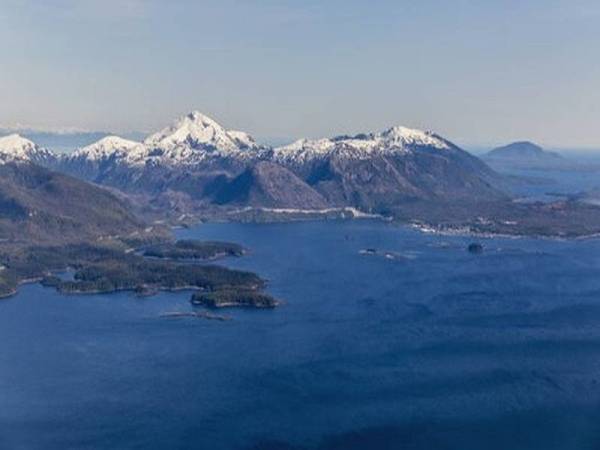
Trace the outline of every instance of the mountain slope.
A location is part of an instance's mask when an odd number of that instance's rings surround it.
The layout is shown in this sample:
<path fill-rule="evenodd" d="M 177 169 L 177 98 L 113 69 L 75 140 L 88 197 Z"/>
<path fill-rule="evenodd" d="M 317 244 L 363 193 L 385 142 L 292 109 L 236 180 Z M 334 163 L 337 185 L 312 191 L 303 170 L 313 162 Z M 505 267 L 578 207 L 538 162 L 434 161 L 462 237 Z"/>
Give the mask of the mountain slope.
<path fill-rule="evenodd" d="M 484 200 L 505 198 L 495 186 L 500 185 L 499 176 L 482 162 L 436 134 L 398 126 L 381 132 L 314 140 L 303 139 L 289 145 L 273 149 L 258 145 L 247 133 L 228 130 L 200 112 L 192 112 L 138 144 L 111 136 L 61 159 L 57 167 L 70 174 L 132 193 L 156 196 L 169 192 L 169 203 L 177 197 L 177 204 L 195 204 L 195 213 L 210 205 L 224 207 L 228 205 L 306 209 L 351 206 L 374 212 L 388 211 L 407 201 Z"/>
<path fill-rule="evenodd" d="M 504 195 L 492 185 L 499 180 L 499 176 L 479 160 L 448 141 L 432 133 L 400 127 L 394 127 L 379 133 L 364 134 L 351 137 L 347 136 L 312 141 L 304 140 L 274 150 L 273 159 L 298 174 L 333 203 L 361 207 L 369 210 L 386 209 L 399 203 L 412 200 L 433 200 L 471 198 L 499 199 Z"/>
<path fill-rule="evenodd" d="M 330 156 L 335 154 L 355 159 L 360 158 L 368 158 L 375 155 L 407 154 L 418 148 L 434 148 L 440 150 L 447 150 L 451 148 L 451 144 L 432 133 L 400 126 L 396 126 L 379 133 L 360 134 L 355 136 L 339 136 L 329 139 L 322 139 L 314 140 L 302 139 L 288 145 L 275 149 L 276 160 L 292 163 L 302 163 L 312 159 Z"/>
<path fill-rule="evenodd" d="M 573 201 L 531 205 L 517 203 L 506 193 L 511 179 L 500 175 L 483 162 L 435 133 L 395 126 L 381 132 L 314 140 L 304 139 L 280 148 L 261 147 L 246 133 L 228 130 L 206 116 L 195 112 L 180 119 L 172 125 L 138 143 L 110 136 L 67 156 L 44 158 L 45 153 L 31 143 L 14 136 L 4 141 L 1 150 L 4 174 L 0 194 L 0 239 L 17 239 L 23 236 L 35 239 L 64 239 L 74 235 L 95 236 L 139 228 L 124 202 L 90 184 L 72 185 L 76 180 L 29 169 L 38 175 L 25 176 L 10 172 L 20 165 L 9 161 L 45 160 L 48 165 L 81 178 L 115 188 L 135 201 L 136 209 L 152 219 L 186 223 L 189 219 L 285 220 L 289 214 L 305 217 L 338 217 L 350 208 L 351 214 L 371 213 L 439 229 L 455 229 L 515 234 L 574 235 L 597 233 L 600 208 Z M 537 155 L 540 151 L 528 144 L 517 152 Z M 36 180 L 33 190 L 29 184 L 19 185 L 23 178 Z M 72 191 L 86 193 L 72 196 Z"/>
<path fill-rule="evenodd" d="M 570 164 L 567 160 L 557 153 L 545 150 L 541 147 L 529 141 L 520 141 L 496 148 L 483 155 L 483 160 L 495 167 L 502 169 L 513 167 L 516 168 L 555 168 L 565 166 Z"/>
<path fill-rule="evenodd" d="M 0 165 L 0 240 L 15 243 L 21 241 L 30 245 L 34 243 L 47 242 L 57 243 L 93 239 L 101 236 L 116 235 L 123 235 L 143 229 L 143 224 L 131 214 L 129 206 L 104 189 L 66 175 L 54 172 L 30 163 L 8 163 Z"/>
<path fill-rule="evenodd" d="M 68 155 L 64 156 L 58 160 L 54 167 L 60 170 L 89 181 L 102 182 L 101 178 L 106 171 L 110 171 L 119 166 L 137 167 L 145 165 L 146 149 L 141 143 L 125 139 L 115 136 L 107 136 L 94 143 L 79 149 Z"/>
<path fill-rule="evenodd" d="M 249 134 L 239 131 L 233 131 L 227 130 L 211 118 L 198 112 L 194 111 L 176 121 L 171 125 L 156 133 L 151 135 L 143 141 L 148 150 L 148 156 L 152 155 L 163 164 L 194 164 L 212 156 L 219 156 L 223 157 L 232 156 L 239 158 L 243 157 L 246 151 L 259 150 L 260 147 Z"/>
<path fill-rule="evenodd" d="M 301 180 L 289 170 L 275 163 L 266 161 L 258 161 L 232 180 L 224 184 L 215 194 L 214 199 L 215 203 L 222 205 L 227 204 L 275 208 L 292 208 L 317 209 L 326 208 L 328 203 L 324 197 Z"/>

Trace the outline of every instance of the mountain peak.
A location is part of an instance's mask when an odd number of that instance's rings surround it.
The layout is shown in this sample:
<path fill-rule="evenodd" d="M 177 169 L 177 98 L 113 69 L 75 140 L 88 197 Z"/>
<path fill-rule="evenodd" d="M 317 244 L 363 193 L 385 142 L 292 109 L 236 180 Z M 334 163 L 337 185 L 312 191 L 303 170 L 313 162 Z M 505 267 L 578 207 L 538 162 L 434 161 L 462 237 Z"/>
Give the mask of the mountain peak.
<path fill-rule="evenodd" d="M 237 131 L 229 131 L 213 119 L 198 111 L 193 111 L 177 120 L 173 124 L 150 136 L 144 140 L 144 144 L 151 154 L 155 150 L 160 154 L 157 158 L 162 163 L 171 165 L 184 164 L 196 164 L 212 155 L 221 156 L 249 156 L 245 151 L 250 149 L 257 150 L 261 148 L 248 133 Z"/>
<path fill-rule="evenodd" d="M 535 143 L 531 141 L 525 140 L 521 141 L 516 141 L 507 145 L 517 146 L 521 146 L 534 147 L 538 149 L 542 149 L 542 147 Z"/>
<path fill-rule="evenodd" d="M 402 126 L 395 126 L 378 133 L 365 133 L 352 136 L 345 135 L 327 139 L 301 139 L 290 144 L 276 149 L 278 157 L 284 159 L 296 159 L 303 160 L 334 152 L 339 154 L 343 153 L 351 157 L 361 158 L 378 153 L 384 154 L 395 153 L 408 153 L 420 147 L 427 147 L 441 150 L 450 149 L 450 143 L 432 133 Z"/>
<path fill-rule="evenodd" d="M 15 161 L 31 161 L 38 162 L 41 160 L 51 157 L 51 153 L 47 150 L 41 148 L 36 144 L 30 140 L 23 137 L 18 134 L 11 134 L 11 135 L 0 137 L 0 164 Z"/>
<path fill-rule="evenodd" d="M 502 159 L 559 159 L 562 157 L 559 154 L 545 150 L 541 146 L 529 141 L 518 141 L 507 145 L 493 149 L 485 155 L 487 158 Z"/>
<path fill-rule="evenodd" d="M 89 145 L 79 149 L 72 154 L 73 158 L 83 157 L 90 160 L 96 160 L 108 158 L 116 154 L 123 154 L 132 152 L 135 149 L 139 149 L 141 153 L 143 150 L 143 145 L 140 143 L 135 141 L 129 140 L 113 135 L 109 135 Z"/>
<path fill-rule="evenodd" d="M 0 138 L 0 149 L 8 151 L 24 147 L 33 147 L 36 145 L 31 140 L 27 139 L 16 133 L 14 133 Z"/>
<path fill-rule="evenodd" d="M 202 123 L 210 123 L 218 126 L 218 123 L 213 119 L 197 110 L 194 110 L 185 116 L 185 118 L 190 120 L 190 121 Z"/>
<path fill-rule="evenodd" d="M 174 128 L 178 130 L 183 128 L 187 131 L 201 131 L 210 130 L 215 131 L 226 130 L 217 121 L 199 111 L 195 110 L 175 121 L 171 128 Z"/>
<path fill-rule="evenodd" d="M 140 143 L 132 140 L 125 139 L 115 135 L 109 135 L 99 140 L 95 143 L 90 145 L 98 145 L 118 147 L 133 147 L 141 144 Z"/>
<path fill-rule="evenodd" d="M 103 149 L 108 151 L 120 149 L 127 150 L 143 145 L 139 142 L 138 142 L 122 138 L 118 136 L 113 135 L 109 135 L 79 150 L 82 151 L 90 151 Z"/>
<path fill-rule="evenodd" d="M 378 134 L 387 144 L 406 145 L 414 145 L 435 147 L 441 149 L 448 149 L 448 144 L 433 133 L 429 131 L 424 131 L 403 126 L 394 126 Z"/>
<path fill-rule="evenodd" d="M 238 150 L 239 146 L 235 137 L 230 135 L 227 130 L 214 120 L 198 111 L 194 111 L 176 120 L 173 124 L 154 134 L 148 137 L 144 142 L 147 146 L 170 150 L 180 147 L 186 147 L 195 150 L 213 151 L 215 150 L 228 152 Z"/>

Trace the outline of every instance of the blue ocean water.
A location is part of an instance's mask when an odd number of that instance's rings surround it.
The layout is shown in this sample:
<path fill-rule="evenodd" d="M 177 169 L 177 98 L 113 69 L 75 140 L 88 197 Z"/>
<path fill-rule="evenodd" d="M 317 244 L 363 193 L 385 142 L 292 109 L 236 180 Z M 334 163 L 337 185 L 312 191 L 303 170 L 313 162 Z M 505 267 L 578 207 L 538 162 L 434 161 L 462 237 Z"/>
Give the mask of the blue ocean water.
<path fill-rule="evenodd" d="M 600 449 L 600 240 L 563 241 L 524 239 L 484 239 L 485 252 L 477 256 L 464 250 L 474 238 L 436 236 L 376 221 L 284 223 L 280 224 L 208 224 L 177 232 L 179 236 L 240 242 L 252 251 L 246 257 L 221 261 L 228 266 L 255 271 L 269 280 L 269 292 L 286 302 L 273 311 L 230 310 L 231 322 L 160 317 L 162 313 L 191 310 L 188 292 L 165 293 L 140 299 L 131 294 L 64 296 L 38 285 L 25 285 L 17 296 L 0 302 L 0 449 L 9 449 L 445 449 Z M 365 247 L 393 253 L 394 258 L 359 253 Z"/>

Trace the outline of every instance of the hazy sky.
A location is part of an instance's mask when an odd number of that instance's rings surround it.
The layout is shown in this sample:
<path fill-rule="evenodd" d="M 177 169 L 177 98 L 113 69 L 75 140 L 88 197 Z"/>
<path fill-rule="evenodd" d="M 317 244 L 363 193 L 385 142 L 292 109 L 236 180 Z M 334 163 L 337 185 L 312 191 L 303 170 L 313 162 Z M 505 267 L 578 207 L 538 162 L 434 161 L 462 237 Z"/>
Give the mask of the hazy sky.
<path fill-rule="evenodd" d="M 260 138 L 318 136 L 383 129 L 396 124 L 431 129 L 462 145 L 485 145 L 527 138 L 552 147 L 600 147 L 600 3 L 596 0 L 388 0 L 381 1 L 335 0 L 223 0 L 213 1 L 171 0 L 0 0 L 0 125 L 123 131 L 157 129 L 193 109 L 201 110 L 228 127 L 246 130 Z"/>

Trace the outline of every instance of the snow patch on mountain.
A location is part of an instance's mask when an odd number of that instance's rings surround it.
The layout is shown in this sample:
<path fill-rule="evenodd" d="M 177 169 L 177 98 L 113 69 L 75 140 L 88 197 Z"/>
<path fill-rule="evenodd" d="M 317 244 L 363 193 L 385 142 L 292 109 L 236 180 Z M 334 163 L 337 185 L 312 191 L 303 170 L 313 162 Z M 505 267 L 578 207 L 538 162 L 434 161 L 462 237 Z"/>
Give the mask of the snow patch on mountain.
<path fill-rule="evenodd" d="M 416 151 L 423 148 L 445 150 L 452 148 L 452 144 L 430 132 L 397 126 L 378 133 L 361 134 L 354 136 L 342 136 L 326 139 L 301 139 L 291 144 L 273 149 L 259 144 L 247 133 L 242 131 L 228 130 L 211 118 L 196 110 L 178 119 L 171 125 L 149 136 L 142 142 L 131 141 L 115 136 L 108 136 L 95 143 L 74 152 L 67 160 L 74 162 L 80 161 L 96 165 L 100 162 L 113 161 L 117 164 L 135 167 L 151 166 L 180 167 L 194 167 L 223 158 L 245 162 L 256 160 L 269 160 L 283 164 L 300 164 L 314 159 L 336 155 L 356 159 L 365 159 L 380 154 L 401 154 Z"/>
<path fill-rule="evenodd" d="M 254 149 L 259 147 L 252 136 L 245 132 L 233 130 L 230 130 L 227 132 L 232 139 L 233 139 L 239 148 L 244 149 L 244 148 L 249 149 Z"/>
<path fill-rule="evenodd" d="M 433 133 L 429 131 L 423 131 L 400 126 L 396 126 L 377 134 L 375 138 L 379 138 L 381 142 L 387 145 L 396 146 L 404 148 L 407 148 L 411 146 L 427 146 L 436 148 L 442 150 L 449 149 L 448 143 L 442 139 L 438 137 Z"/>
<path fill-rule="evenodd" d="M 245 158 L 254 156 L 250 151 L 262 149 L 249 134 L 239 131 L 227 130 L 211 118 L 197 111 L 194 111 L 178 120 L 170 126 L 146 138 L 143 143 L 147 149 L 147 159 L 155 163 L 173 166 L 182 165 L 194 165 L 212 157 L 224 157 Z"/>
<path fill-rule="evenodd" d="M 33 142 L 17 134 L 12 134 L 4 137 L 0 137 L 0 164 L 4 164 L 10 162 L 26 161 L 33 162 L 40 162 L 47 161 L 55 156 L 48 150 L 40 147 Z"/>
<path fill-rule="evenodd" d="M 240 150 L 244 147 L 257 147 L 255 141 L 246 133 L 235 131 L 228 131 L 214 120 L 198 111 L 194 111 L 178 120 L 172 125 L 148 137 L 144 142 L 145 146 L 167 150 L 171 150 L 178 147 L 185 147 L 190 149 L 225 152 L 235 152 Z"/>
<path fill-rule="evenodd" d="M 120 157 L 128 159 L 136 159 L 136 157 L 143 158 L 146 154 L 146 149 L 141 143 L 121 138 L 117 136 L 108 136 L 96 142 L 80 149 L 76 150 L 71 156 L 73 158 L 84 158 L 91 161 L 99 161 L 114 157 Z"/>
<path fill-rule="evenodd" d="M 421 147 L 426 147 L 441 150 L 447 150 L 451 148 L 448 142 L 432 133 L 400 126 L 396 126 L 379 133 L 360 134 L 355 136 L 340 136 L 328 139 L 302 139 L 285 146 L 279 147 L 274 150 L 275 159 L 283 161 L 304 161 L 330 155 L 334 153 L 356 158 L 366 158 L 376 154 L 389 154 L 408 153 L 416 150 Z"/>

